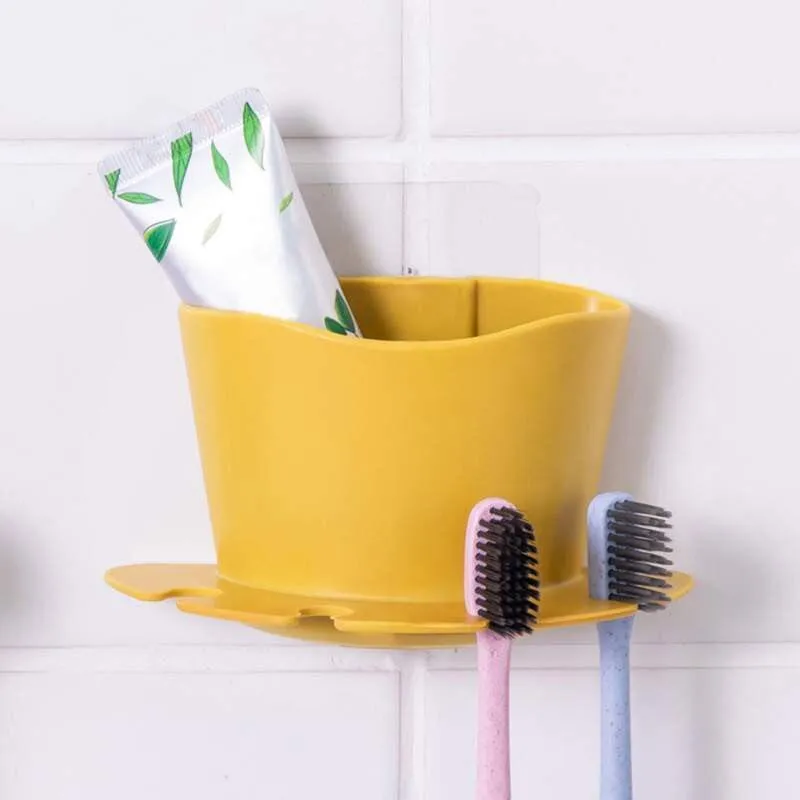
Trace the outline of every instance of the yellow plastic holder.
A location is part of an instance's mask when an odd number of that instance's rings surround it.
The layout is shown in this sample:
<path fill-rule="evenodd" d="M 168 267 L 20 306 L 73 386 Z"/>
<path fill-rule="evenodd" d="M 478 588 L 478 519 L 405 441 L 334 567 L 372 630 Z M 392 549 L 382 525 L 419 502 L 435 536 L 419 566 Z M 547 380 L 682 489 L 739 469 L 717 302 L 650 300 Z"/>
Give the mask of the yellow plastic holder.
<path fill-rule="evenodd" d="M 184 612 L 241 622 L 273 633 L 364 646 L 449 646 L 470 642 L 485 623 L 466 614 L 463 593 L 463 552 L 466 520 L 473 503 L 487 496 L 506 496 L 536 525 L 543 584 L 540 627 L 596 622 L 635 614 L 635 605 L 591 600 L 585 574 L 585 510 L 597 487 L 627 334 L 629 310 L 625 303 L 590 290 L 533 280 L 355 278 L 341 283 L 366 339 L 345 337 L 299 324 L 254 315 L 181 307 L 180 323 L 218 565 L 132 565 L 111 570 L 106 578 L 114 588 L 144 601 L 175 597 Z M 690 577 L 678 574 L 672 593 L 675 599 L 690 589 Z"/>

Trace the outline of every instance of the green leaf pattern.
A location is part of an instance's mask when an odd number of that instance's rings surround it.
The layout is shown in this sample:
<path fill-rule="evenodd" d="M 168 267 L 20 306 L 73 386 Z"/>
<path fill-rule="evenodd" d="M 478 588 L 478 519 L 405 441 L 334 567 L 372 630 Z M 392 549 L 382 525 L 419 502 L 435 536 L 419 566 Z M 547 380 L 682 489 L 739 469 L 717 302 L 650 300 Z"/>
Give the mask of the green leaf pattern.
<path fill-rule="evenodd" d="M 324 324 L 326 329 L 330 332 L 343 335 L 356 334 L 356 328 L 354 318 L 347 302 L 340 290 L 337 290 L 334 299 L 334 306 L 337 319 L 329 317 L 324 317 Z"/>
<path fill-rule="evenodd" d="M 213 237 L 219 228 L 222 221 L 222 214 L 220 214 L 211 221 L 204 232 L 202 243 L 204 245 Z"/>
<path fill-rule="evenodd" d="M 218 150 L 214 142 L 212 140 L 211 149 L 212 159 L 215 171 L 220 180 L 228 189 L 232 189 L 229 166 L 227 161 Z"/>
<path fill-rule="evenodd" d="M 116 194 L 120 176 L 121 170 L 117 169 L 111 172 L 110 172 L 105 175 L 105 179 L 108 187 L 112 194 L 112 197 L 116 197 Z"/>
<path fill-rule="evenodd" d="M 118 198 L 127 202 L 134 204 L 150 204 L 160 202 L 162 199 L 149 194 L 140 192 L 126 192 L 118 195 Z"/>
<path fill-rule="evenodd" d="M 335 297 L 334 304 L 337 317 L 341 325 L 349 332 L 355 334 L 356 331 L 355 322 L 350 309 L 341 291 L 337 289 Z"/>
<path fill-rule="evenodd" d="M 347 329 L 337 321 L 329 317 L 325 317 L 324 324 L 327 330 L 333 333 L 347 336 Z"/>
<path fill-rule="evenodd" d="M 182 207 L 182 192 L 185 179 L 192 153 L 193 145 L 193 140 L 192 133 L 190 132 L 171 142 L 171 147 L 173 180 L 179 203 Z"/>
<path fill-rule="evenodd" d="M 172 177 L 179 205 L 183 207 L 183 189 L 193 151 L 193 134 L 189 132 L 171 142 Z M 265 140 L 262 122 L 249 103 L 244 103 L 242 115 L 244 140 L 249 153 L 259 167 L 263 170 Z M 149 250 L 159 262 L 165 257 L 176 227 L 176 219 L 169 219 L 154 223 L 145 229 L 143 236 Z M 356 325 L 350 309 L 341 291 L 337 290 L 334 299 L 335 318 L 324 317 L 324 326 L 329 331 L 341 335 L 356 334 Z M 147 205 L 162 202 L 162 198 L 143 192 L 126 192 L 117 194 L 121 173 L 120 168 L 104 175 L 109 190 L 114 198 L 136 205 Z M 229 164 L 212 139 L 210 147 L 213 166 L 218 179 L 232 191 L 231 173 Z M 216 234 L 221 224 L 223 215 L 219 214 L 206 227 L 202 240 L 203 246 Z M 281 215 L 290 207 L 294 199 L 294 191 L 283 196 L 277 212 Z"/>
<path fill-rule="evenodd" d="M 143 234 L 145 242 L 155 258 L 159 262 L 164 258 L 174 232 L 176 221 L 173 219 L 156 223 L 147 228 Z"/>
<path fill-rule="evenodd" d="M 291 204 L 295 195 L 291 192 L 285 196 L 284 196 L 279 206 L 279 213 L 283 213 Z"/>
<path fill-rule="evenodd" d="M 260 119 L 252 108 L 249 103 L 245 103 L 243 109 L 243 130 L 245 142 L 248 150 L 250 154 L 262 170 L 265 142 L 262 124 Z"/>

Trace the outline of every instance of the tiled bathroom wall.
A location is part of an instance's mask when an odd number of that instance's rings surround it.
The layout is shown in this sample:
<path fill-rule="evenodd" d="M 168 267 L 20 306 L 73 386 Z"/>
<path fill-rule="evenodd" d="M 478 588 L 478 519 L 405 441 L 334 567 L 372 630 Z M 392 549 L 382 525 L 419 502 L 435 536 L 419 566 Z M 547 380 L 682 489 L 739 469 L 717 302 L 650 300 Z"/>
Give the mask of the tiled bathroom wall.
<path fill-rule="evenodd" d="M 213 555 L 178 334 L 174 291 L 102 188 L 94 166 L 101 157 L 245 85 L 258 85 L 273 105 L 320 237 L 340 274 L 513 275 L 590 285 L 631 302 L 635 317 L 603 481 L 674 509 L 679 564 L 698 578 L 697 591 L 671 611 L 638 623 L 633 658 L 635 772 L 639 796 L 648 800 L 745 800 L 796 795 L 791 756 L 800 720 L 800 524 L 795 506 L 800 442 L 800 325 L 794 292 L 800 292 L 800 8 L 789 0 L 676 2 L 513 0 L 362 0 L 274 2 L 39 0 L 0 10 L 0 243 L 0 795 L 6 800 L 271 798 L 277 800 L 461 800 L 472 793 L 475 677 L 471 652 L 393 653 L 330 649 L 267 637 L 242 627 L 179 614 L 170 604 L 138 605 L 103 586 L 105 568 L 130 561 L 209 561 Z M 593 629 L 536 634 L 514 657 L 514 782 L 516 796 L 573 800 L 597 796 L 597 693 Z"/>

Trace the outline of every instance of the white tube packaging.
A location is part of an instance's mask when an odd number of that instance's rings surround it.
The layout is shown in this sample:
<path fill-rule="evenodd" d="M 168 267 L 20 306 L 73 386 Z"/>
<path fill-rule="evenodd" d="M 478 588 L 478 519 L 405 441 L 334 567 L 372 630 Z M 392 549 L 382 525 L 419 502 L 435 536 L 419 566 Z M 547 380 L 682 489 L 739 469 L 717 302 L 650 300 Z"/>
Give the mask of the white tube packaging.
<path fill-rule="evenodd" d="M 267 104 L 258 90 L 245 89 L 182 121 L 163 134 L 102 160 L 98 168 L 110 193 L 160 263 L 184 303 L 223 310 L 256 313 L 320 327 L 341 335 L 361 335 L 316 233 L 300 193 L 282 141 Z"/>

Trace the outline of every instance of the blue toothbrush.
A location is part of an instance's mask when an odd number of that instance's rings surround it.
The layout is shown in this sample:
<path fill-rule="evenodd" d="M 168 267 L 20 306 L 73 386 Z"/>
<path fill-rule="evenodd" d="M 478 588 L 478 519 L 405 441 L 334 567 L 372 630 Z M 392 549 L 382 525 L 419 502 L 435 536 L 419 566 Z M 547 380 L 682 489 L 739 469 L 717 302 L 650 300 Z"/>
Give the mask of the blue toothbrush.
<path fill-rule="evenodd" d="M 671 599 L 665 592 L 670 588 L 672 562 L 663 554 L 671 552 L 669 534 L 671 513 L 662 508 L 635 502 L 630 495 L 623 493 L 607 493 L 596 496 L 588 508 L 588 558 L 590 595 L 597 600 L 612 600 L 636 604 L 641 611 L 662 610 Z M 601 694 L 601 781 L 600 800 L 632 800 L 630 701 L 630 642 L 634 619 L 633 615 L 626 618 L 599 623 Z"/>

